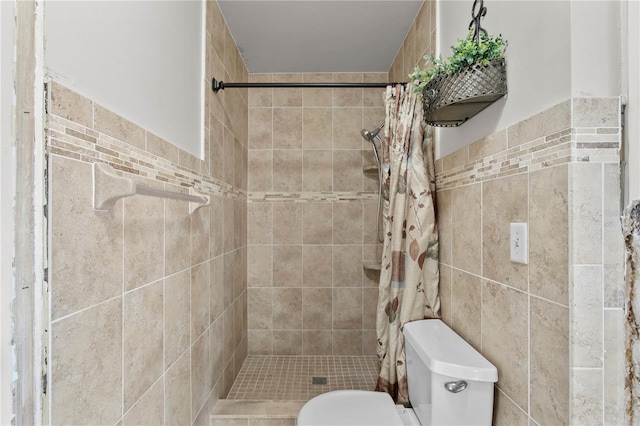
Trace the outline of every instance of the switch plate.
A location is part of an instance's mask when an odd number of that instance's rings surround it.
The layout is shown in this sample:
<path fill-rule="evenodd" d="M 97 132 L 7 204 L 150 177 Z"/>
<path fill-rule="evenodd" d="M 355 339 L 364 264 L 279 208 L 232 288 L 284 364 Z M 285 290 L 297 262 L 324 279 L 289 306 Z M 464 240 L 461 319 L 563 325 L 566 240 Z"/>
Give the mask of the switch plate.
<path fill-rule="evenodd" d="M 510 261 L 523 264 L 528 264 L 528 240 L 527 223 L 510 223 Z"/>

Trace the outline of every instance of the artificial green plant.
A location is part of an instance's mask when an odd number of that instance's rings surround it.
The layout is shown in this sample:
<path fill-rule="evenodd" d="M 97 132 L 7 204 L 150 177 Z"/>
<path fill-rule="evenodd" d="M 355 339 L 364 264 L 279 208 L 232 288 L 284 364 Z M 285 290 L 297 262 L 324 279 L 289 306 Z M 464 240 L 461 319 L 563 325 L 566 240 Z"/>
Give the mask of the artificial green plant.
<path fill-rule="evenodd" d="M 479 40 L 474 37 L 474 32 L 470 31 L 466 38 L 462 40 L 458 40 L 457 45 L 451 46 L 452 54 L 450 57 L 443 58 L 441 56 L 437 58 L 432 55 L 424 55 L 425 67 L 422 69 L 416 66 L 414 70 L 409 76 L 414 85 L 421 90 L 432 80 L 438 76 L 445 74 L 450 75 L 455 73 L 465 67 L 478 63 L 482 65 L 488 65 L 490 61 L 504 58 L 507 41 L 503 39 L 501 34 L 497 36 L 490 36 L 484 33 L 480 33 Z"/>

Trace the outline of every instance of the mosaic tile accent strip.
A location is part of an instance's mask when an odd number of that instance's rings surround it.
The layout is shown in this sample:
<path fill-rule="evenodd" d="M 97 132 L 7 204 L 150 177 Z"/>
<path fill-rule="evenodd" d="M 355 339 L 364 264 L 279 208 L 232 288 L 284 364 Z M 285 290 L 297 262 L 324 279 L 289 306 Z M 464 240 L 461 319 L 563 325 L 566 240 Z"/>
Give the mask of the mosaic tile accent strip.
<path fill-rule="evenodd" d="M 618 128 L 594 128 L 568 128 L 550 135 L 538 138 L 526 143 L 505 149 L 475 161 L 465 161 L 464 156 L 466 147 L 459 151 L 451 154 L 443 160 L 458 163 L 455 158 L 463 157 L 463 164 L 438 172 L 436 179 L 436 186 L 441 190 L 522 173 L 527 173 L 547 167 L 574 162 L 619 163 L 619 151 L 621 136 Z"/>
<path fill-rule="evenodd" d="M 344 389 L 355 390 L 374 390 L 377 374 L 377 357 L 360 356 L 274 356 L 248 355 L 228 395 L 227 400 L 278 400 L 305 401 L 325 392 Z M 327 377 L 327 385 L 312 383 L 314 377 Z"/>
<path fill-rule="evenodd" d="M 304 203 L 311 202 L 315 203 L 320 202 L 350 202 L 377 201 L 378 197 L 377 193 L 363 192 L 286 192 L 273 193 L 251 192 L 248 195 L 248 202 L 285 202 Z"/>
<path fill-rule="evenodd" d="M 148 151 L 90 128 L 49 112 L 46 116 L 47 120 L 45 127 L 49 153 L 89 163 L 97 162 L 109 164 L 118 171 L 138 176 L 183 187 L 194 187 L 201 192 L 224 197 L 243 199 L 247 197 L 246 191 L 211 177 L 206 171 L 206 166 L 205 162 L 182 150 L 178 150 L 179 164 L 154 154 Z M 153 143 L 157 138 L 145 131 L 146 144 Z"/>

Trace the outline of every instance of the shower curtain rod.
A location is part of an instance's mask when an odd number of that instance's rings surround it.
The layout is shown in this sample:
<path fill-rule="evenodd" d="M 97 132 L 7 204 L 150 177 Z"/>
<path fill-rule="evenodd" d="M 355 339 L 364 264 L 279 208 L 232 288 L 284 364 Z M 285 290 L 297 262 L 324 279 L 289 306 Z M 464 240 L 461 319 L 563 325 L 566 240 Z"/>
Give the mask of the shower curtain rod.
<path fill-rule="evenodd" d="M 226 83 L 222 81 L 219 81 L 214 78 L 212 81 L 212 91 L 217 92 L 226 88 L 381 88 L 389 85 L 406 84 L 405 82 L 397 83 L 326 83 L 322 82 L 296 83 L 271 83 L 267 82 L 245 83 Z"/>

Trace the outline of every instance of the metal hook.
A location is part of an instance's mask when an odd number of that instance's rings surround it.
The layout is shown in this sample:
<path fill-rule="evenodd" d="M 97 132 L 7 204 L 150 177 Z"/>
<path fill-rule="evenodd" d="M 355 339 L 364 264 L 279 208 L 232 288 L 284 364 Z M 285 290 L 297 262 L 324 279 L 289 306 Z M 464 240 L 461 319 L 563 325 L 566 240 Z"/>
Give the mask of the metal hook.
<path fill-rule="evenodd" d="M 474 0 L 472 8 L 472 20 L 469 25 L 469 30 L 474 26 L 474 39 L 476 39 L 477 44 L 480 44 L 480 35 L 481 31 L 485 36 L 489 36 L 488 35 L 487 31 L 481 27 L 481 19 L 485 16 L 487 12 L 487 8 L 483 6 L 483 0 Z M 479 7 L 476 13 L 476 7 L 479 3 Z"/>

